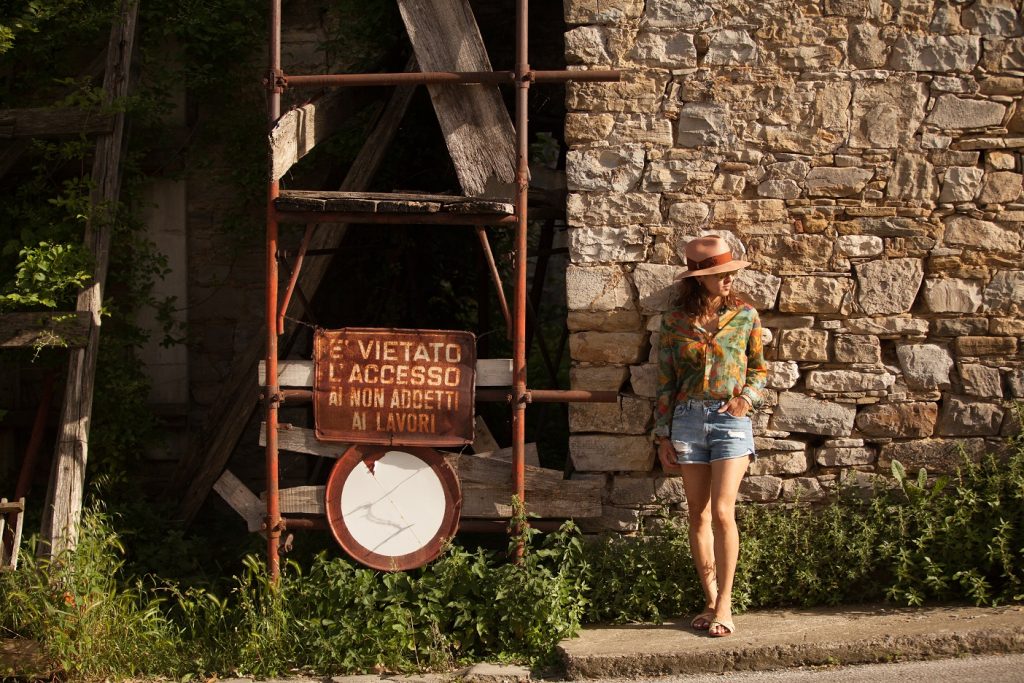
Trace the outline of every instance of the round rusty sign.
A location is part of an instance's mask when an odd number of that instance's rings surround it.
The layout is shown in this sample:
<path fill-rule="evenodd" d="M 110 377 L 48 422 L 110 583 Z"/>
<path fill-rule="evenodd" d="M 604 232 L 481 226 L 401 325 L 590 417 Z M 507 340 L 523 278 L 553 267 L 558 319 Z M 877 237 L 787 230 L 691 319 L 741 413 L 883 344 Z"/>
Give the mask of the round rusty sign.
<path fill-rule="evenodd" d="M 351 557 L 372 568 L 387 571 L 407 570 L 421 566 L 437 557 L 446 543 L 457 531 L 462 500 L 458 477 L 441 453 L 429 448 L 397 446 L 354 445 L 348 449 L 333 467 L 326 486 L 326 513 L 329 526 L 336 540 Z"/>

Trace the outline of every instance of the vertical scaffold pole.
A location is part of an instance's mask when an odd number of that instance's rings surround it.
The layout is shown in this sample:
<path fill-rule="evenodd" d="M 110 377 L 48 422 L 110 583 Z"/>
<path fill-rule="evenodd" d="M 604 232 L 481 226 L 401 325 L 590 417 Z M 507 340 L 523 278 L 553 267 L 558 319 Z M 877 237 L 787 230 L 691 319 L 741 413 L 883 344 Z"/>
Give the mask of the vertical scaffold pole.
<path fill-rule="evenodd" d="M 528 0 L 516 0 L 516 44 L 515 67 L 516 93 L 516 134 L 517 156 L 515 210 L 517 218 L 515 240 L 515 282 L 513 360 L 514 403 L 512 421 L 514 486 L 515 492 L 521 502 L 525 502 L 525 428 L 526 388 L 527 384 L 525 339 L 526 335 L 526 316 L 527 222 L 529 171 L 528 166 L 528 100 L 530 81 L 530 69 L 528 61 Z M 524 549 L 521 542 L 517 549 L 517 556 L 521 557 Z"/>
<path fill-rule="evenodd" d="M 278 412 L 280 397 L 278 382 L 278 330 L 277 319 L 278 297 L 278 222 L 274 202 L 279 192 L 278 180 L 271 180 L 268 185 L 267 203 L 266 256 L 266 371 L 265 376 L 266 470 L 267 510 L 266 522 L 268 570 L 272 582 L 277 583 L 280 573 L 279 545 L 281 532 L 281 521 L 279 501 L 278 458 Z M 281 0 L 271 0 L 269 54 L 270 69 L 267 75 L 268 83 L 268 130 L 273 127 L 280 115 L 282 89 L 277 77 L 281 74 Z"/>

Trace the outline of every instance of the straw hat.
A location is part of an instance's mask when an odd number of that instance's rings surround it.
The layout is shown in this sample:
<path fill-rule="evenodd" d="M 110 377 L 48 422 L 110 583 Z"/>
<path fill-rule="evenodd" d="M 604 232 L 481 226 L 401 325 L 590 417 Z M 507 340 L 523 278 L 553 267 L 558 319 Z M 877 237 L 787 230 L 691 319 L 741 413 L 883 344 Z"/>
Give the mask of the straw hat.
<path fill-rule="evenodd" d="M 721 273 L 738 270 L 751 265 L 749 261 L 735 260 L 728 244 L 722 237 L 714 235 L 692 239 L 685 247 L 686 262 L 688 270 L 680 277 L 684 278 Z"/>

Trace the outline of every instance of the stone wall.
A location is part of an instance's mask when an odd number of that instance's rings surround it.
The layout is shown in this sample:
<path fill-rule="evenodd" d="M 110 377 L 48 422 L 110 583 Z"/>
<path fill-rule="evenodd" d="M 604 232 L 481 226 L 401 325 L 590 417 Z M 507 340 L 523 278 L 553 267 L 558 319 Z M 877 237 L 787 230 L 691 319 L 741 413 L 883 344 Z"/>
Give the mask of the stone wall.
<path fill-rule="evenodd" d="M 570 453 L 578 476 L 606 479 L 606 514 L 594 527 L 634 531 L 645 517 L 682 501 L 680 481 L 660 475 L 649 435 L 656 378 L 653 349 L 687 240 L 710 231 L 723 235 L 754 264 L 738 281 L 770 332 L 767 404 L 754 417 L 758 455 L 740 491 L 746 501 L 816 499 L 841 482 L 865 485 L 897 459 L 911 468 L 950 469 L 960 439 L 975 453 L 1014 428 L 1006 400 L 1024 398 L 1024 203 L 1020 203 L 1024 141 L 1024 28 L 1016 0 L 565 0 L 567 61 L 582 68 L 620 68 L 628 74 L 620 84 L 576 84 L 568 88 L 566 129 L 570 255 L 567 284 L 573 387 L 625 390 L 621 405 L 572 405 Z"/>

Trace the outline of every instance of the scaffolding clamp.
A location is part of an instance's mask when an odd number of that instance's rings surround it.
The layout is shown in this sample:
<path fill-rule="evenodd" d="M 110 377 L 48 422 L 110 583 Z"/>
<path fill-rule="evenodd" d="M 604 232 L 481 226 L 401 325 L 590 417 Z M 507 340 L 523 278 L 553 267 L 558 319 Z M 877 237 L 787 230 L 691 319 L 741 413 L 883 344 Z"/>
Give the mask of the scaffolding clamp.
<path fill-rule="evenodd" d="M 279 94 L 284 92 L 288 85 L 288 81 L 283 70 L 278 68 L 268 70 L 262 82 L 268 92 Z"/>

